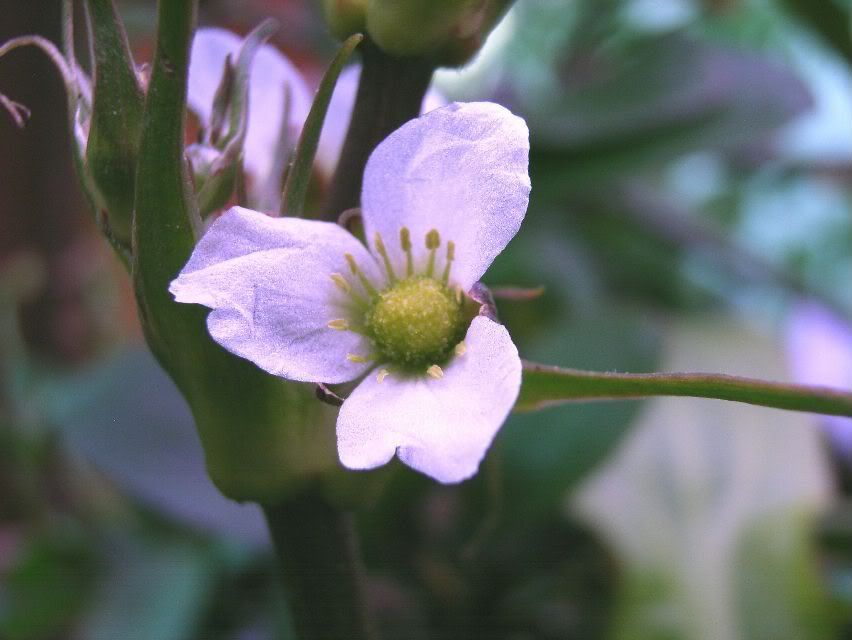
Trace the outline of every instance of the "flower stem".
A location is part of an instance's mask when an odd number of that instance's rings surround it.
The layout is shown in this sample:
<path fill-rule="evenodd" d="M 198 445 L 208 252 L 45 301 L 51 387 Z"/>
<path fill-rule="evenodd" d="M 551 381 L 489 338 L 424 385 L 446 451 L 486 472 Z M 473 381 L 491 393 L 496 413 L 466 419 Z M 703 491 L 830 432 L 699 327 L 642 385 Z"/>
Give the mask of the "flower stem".
<path fill-rule="evenodd" d="M 515 411 L 534 410 L 566 402 L 645 398 L 655 396 L 684 396 L 725 400 L 781 409 L 852 417 L 852 393 L 823 387 L 786 384 L 722 374 L 680 373 L 620 374 L 566 369 L 524 362 L 523 384 Z"/>
<path fill-rule="evenodd" d="M 431 62 L 419 58 L 396 58 L 383 51 L 367 36 L 359 48 L 362 56 L 362 68 L 358 91 L 350 125 L 323 214 L 326 220 L 335 220 L 344 210 L 360 207 L 360 195 L 364 168 L 371 152 L 385 137 L 409 120 L 418 116 L 435 67 Z"/>
<path fill-rule="evenodd" d="M 317 492 L 308 491 L 296 497 L 274 504 L 264 504 L 263 508 L 279 560 L 282 580 L 290 595 L 289 599 L 299 640 L 367 640 L 373 637 L 370 631 L 364 607 L 360 560 L 356 535 L 351 514 L 340 510 L 331 505 Z"/>

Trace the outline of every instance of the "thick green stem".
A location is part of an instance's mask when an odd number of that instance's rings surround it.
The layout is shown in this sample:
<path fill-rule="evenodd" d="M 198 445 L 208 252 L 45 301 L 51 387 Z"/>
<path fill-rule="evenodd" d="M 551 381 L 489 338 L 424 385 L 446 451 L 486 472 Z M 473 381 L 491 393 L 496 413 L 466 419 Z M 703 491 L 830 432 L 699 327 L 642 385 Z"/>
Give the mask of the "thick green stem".
<path fill-rule="evenodd" d="M 852 417 L 852 393 L 826 388 L 777 383 L 748 378 L 718 374 L 682 373 L 623 374 L 585 371 L 525 363 L 522 389 L 514 410 L 533 410 L 567 402 L 646 398 L 654 396 L 683 396 L 727 400 L 781 409 Z"/>
<path fill-rule="evenodd" d="M 268 504 L 263 507 L 279 560 L 283 582 L 290 593 L 290 601 L 299 640 L 366 640 L 372 637 L 365 612 L 359 552 L 352 516 L 333 507 L 319 494 L 308 491 L 294 498 L 272 505 Z"/>
<path fill-rule="evenodd" d="M 376 146 L 388 135 L 409 120 L 418 116 L 434 70 L 434 64 L 419 58 L 398 58 L 388 55 L 380 49 L 367 37 L 361 45 L 362 68 L 359 86 L 351 122 L 324 211 L 324 219 L 335 220 L 345 210 L 360 206 L 360 197 L 363 174 L 368 157 Z"/>

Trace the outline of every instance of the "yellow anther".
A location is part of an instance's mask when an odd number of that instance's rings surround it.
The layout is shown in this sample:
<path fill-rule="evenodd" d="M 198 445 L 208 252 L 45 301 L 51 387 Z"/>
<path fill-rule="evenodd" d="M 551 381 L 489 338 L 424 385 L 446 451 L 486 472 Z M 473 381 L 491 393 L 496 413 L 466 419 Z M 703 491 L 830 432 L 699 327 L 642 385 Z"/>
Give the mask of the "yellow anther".
<path fill-rule="evenodd" d="M 357 276 L 362 285 L 370 296 L 377 296 L 378 292 L 372 284 L 366 277 L 357 264 L 351 253 L 345 253 L 344 256 L 353 275 Z"/>
<path fill-rule="evenodd" d="M 344 319 L 334 319 L 327 323 L 328 328 L 336 330 L 349 330 L 349 323 Z"/>
<path fill-rule="evenodd" d="M 440 235 L 436 229 L 431 229 L 426 236 L 426 247 L 429 251 L 429 255 L 426 270 L 426 277 L 432 277 L 434 272 L 435 256 L 437 248 L 440 246 Z"/>
<path fill-rule="evenodd" d="M 448 283 L 452 264 L 455 258 L 455 243 L 452 241 L 448 241 L 447 245 L 447 249 L 446 262 L 442 278 L 443 283 L 446 284 Z"/>
<path fill-rule="evenodd" d="M 457 286 L 454 287 L 455 296 L 458 303 L 461 304 L 463 299 L 464 293 L 461 287 L 457 285 Z"/>
<path fill-rule="evenodd" d="M 376 379 L 377 381 L 380 385 L 389 374 L 390 372 L 386 369 L 381 369 L 378 373 Z"/>
<path fill-rule="evenodd" d="M 396 276 L 391 264 L 386 248 L 379 232 L 376 232 L 374 238 L 374 243 L 377 251 L 382 258 L 384 263 L 385 269 L 387 273 L 389 282 L 392 284 L 396 281 Z"/>
<path fill-rule="evenodd" d="M 426 235 L 426 249 L 433 250 L 439 248 L 440 244 L 440 237 L 439 232 L 435 229 L 431 229 Z"/>
<path fill-rule="evenodd" d="M 406 227 L 402 227 L 400 230 L 400 245 L 406 255 L 406 265 L 407 277 L 411 277 L 413 274 L 413 263 L 412 246 L 410 236 L 410 230 Z"/>
<path fill-rule="evenodd" d="M 347 360 L 354 363 L 364 363 L 371 362 L 369 358 L 356 354 L 349 353 L 345 356 Z"/>
<path fill-rule="evenodd" d="M 344 278 L 344 276 L 338 273 L 332 273 L 330 276 L 336 285 L 344 292 L 348 294 L 352 292 L 352 288 L 350 283 Z"/>
<path fill-rule="evenodd" d="M 437 365 L 433 364 L 427 369 L 426 374 L 435 379 L 440 379 L 443 377 L 444 373 L 441 367 Z"/>
<path fill-rule="evenodd" d="M 465 354 L 467 350 L 466 346 L 464 342 L 459 342 L 454 348 L 454 354 L 457 356 L 462 356 Z"/>

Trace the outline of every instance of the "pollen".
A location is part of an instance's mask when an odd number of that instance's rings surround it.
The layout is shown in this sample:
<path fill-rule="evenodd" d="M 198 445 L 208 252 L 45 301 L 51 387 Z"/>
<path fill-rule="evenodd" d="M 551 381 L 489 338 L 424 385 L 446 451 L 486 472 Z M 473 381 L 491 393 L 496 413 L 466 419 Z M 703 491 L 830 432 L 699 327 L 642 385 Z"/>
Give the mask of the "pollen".
<path fill-rule="evenodd" d="M 436 379 L 441 379 L 444 374 L 443 369 L 439 366 L 433 364 L 428 368 L 426 372 L 431 378 Z"/>

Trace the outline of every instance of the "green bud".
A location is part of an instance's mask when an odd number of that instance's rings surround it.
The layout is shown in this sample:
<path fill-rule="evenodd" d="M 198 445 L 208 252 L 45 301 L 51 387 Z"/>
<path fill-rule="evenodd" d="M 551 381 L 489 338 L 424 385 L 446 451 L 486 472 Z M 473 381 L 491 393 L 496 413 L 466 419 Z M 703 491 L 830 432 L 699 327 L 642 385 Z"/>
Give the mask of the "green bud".
<path fill-rule="evenodd" d="M 341 40 L 345 40 L 349 36 L 356 33 L 363 33 L 366 29 L 366 16 L 368 0 L 323 0 L 323 11 L 332 33 Z"/>
<path fill-rule="evenodd" d="M 368 33 L 379 46 L 389 54 L 400 57 L 427 57 L 442 66 L 459 66 L 467 62 L 481 47 L 490 32 L 509 8 L 511 0 L 368 0 L 366 25 Z"/>
<path fill-rule="evenodd" d="M 210 146 L 202 144 L 192 144 L 187 147 L 186 153 L 191 169 L 194 188 L 196 195 L 199 213 L 203 217 L 226 206 L 235 188 L 239 165 L 239 149 L 235 149 L 235 145 L 230 145 L 224 152 Z"/>
<path fill-rule="evenodd" d="M 104 212 L 112 235 L 123 244 L 130 245 L 135 185 L 136 165 L 142 126 L 143 108 L 143 92 L 138 79 L 124 29 L 111 0 L 88 0 L 92 19 L 95 55 L 93 100 L 90 132 L 87 143 L 85 159 L 87 173 L 90 177 L 97 206 Z"/>

